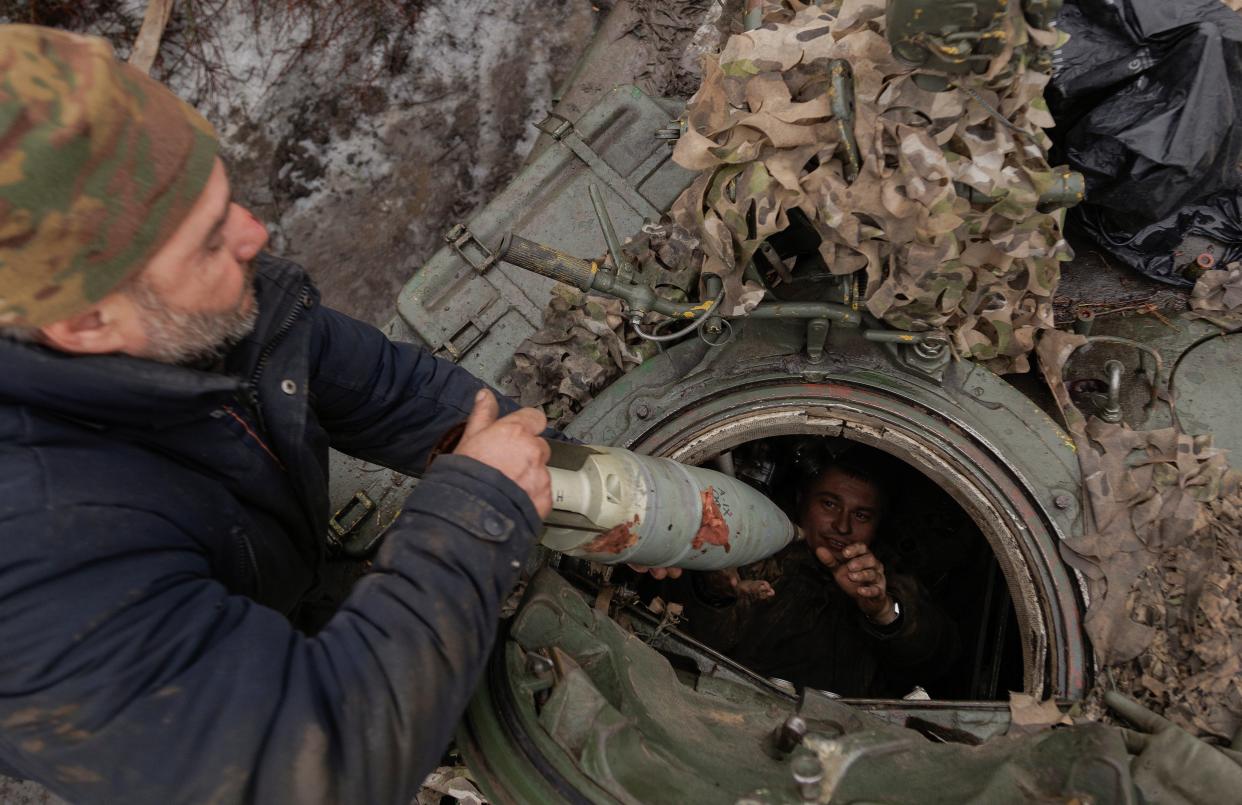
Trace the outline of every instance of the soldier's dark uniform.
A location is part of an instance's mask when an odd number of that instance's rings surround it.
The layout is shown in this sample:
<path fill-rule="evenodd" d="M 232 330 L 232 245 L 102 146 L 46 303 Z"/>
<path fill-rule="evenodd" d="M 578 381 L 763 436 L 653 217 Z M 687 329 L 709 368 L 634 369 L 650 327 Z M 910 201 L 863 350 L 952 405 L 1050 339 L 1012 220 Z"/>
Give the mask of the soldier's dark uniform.
<path fill-rule="evenodd" d="M 931 686 L 957 654 L 957 629 L 913 578 L 886 572 L 888 593 L 901 604 L 900 620 L 885 628 L 871 624 L 833 579 L 831 571 L 816 559 L 801 539 L 771 558 L 740 569 L 743 579 L 768 580 L 776 594 L 768 600 L 714 600 L 696 582 L 702 575 L 689 574 L 675 586 L 673 594 L 684 606 L 686 632 L 760 674 L 850 697 L 892 697 L 904 695 L 915 685 Z"/>

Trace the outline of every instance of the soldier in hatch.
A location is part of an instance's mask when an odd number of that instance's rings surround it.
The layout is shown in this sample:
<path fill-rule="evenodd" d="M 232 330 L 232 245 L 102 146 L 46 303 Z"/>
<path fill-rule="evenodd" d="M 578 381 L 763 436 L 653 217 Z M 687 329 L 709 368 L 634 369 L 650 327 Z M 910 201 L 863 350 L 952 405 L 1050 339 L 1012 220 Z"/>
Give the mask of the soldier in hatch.
<path fill-rule="evenodd" d="M 672 597 L 685 603 L 686 632 L 760 674 L 852 697 L 899 697 L 915 685 L 932 683 L 952 661 L 959 645 L 955 626 L 913 578 L 888 573 L 872 549 L 889 503 L 877 464 L 851 457 L 831 463 L 803 484 L 797 498 L 797 515 L 802 537 L 776 555 L 738 570 L 685 574 Z"/>

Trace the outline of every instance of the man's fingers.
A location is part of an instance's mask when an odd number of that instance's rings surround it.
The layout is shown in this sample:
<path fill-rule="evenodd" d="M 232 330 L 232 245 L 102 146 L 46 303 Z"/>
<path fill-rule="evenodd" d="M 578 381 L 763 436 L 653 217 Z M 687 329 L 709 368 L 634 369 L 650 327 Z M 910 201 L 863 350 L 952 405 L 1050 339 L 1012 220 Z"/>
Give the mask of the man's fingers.
<path fill-rule="evenodd" d="M 474 405 L 468 417 L 462 437 L 463 440 L 470 438 L 496 421 L 499 410 L 499 406 L 494 394 L 489 389 L 481 389 L 475 394 Z"/>
<path fill-rule="evenodd" d="M 1107 691 L 1104 696 L 1104 704 L 1115 713 L 1146 732 L 1154 734 L 1172 726 L 1171 722 L 1156 714 L 1135 700 L 1116 691 Z"/>
<path fill-rule="evenodd" d="M 673 579 L 679 578 L 682 574 L 682 569 L 674 567 L 652 567 L 629 563 L 628 566 L 633 570 L 639 573 L 649 573 L 653 579 L 662 580 L 666 578 Z"/>
<path fill-rule="evenodd" d="M 858 588 L 859 597 L 872 598 L 878 597 L 883 594 L 881 587 L 873 585 L 868 586 L 863 586 Z"/>
<path fill-rule="evenodd" d="M 523 408 L 507 415 L 502 421 L 507 423 L 516 424 L 524 431 L 533 435 L 540 435 L 547 428 L 547 420 L 545 415 L 539 410 L 532 408 Z"/>
<path fill-rule="evenodd" d="M 879 567 L 879 562 L 873 554 L 867 554 L 867 555 L 855 558 L 849 561 L 848 566 L 848 570 L 852 572 L 856 572 Z"/>
<path fill-rule="evenodd" d="M 860 543 L 851 543 L 842 550 L 842 556 L 848 559 L 860 556 L 869 552 L 867 545 Z"/>
<path fill-rule="evenodd" d="M 873 569 L 865 569 L 857 572 L 851 572 L 847 575 L 851 581 L 860 582 L 873 582 L 879 579 L 878 573 Z"/>

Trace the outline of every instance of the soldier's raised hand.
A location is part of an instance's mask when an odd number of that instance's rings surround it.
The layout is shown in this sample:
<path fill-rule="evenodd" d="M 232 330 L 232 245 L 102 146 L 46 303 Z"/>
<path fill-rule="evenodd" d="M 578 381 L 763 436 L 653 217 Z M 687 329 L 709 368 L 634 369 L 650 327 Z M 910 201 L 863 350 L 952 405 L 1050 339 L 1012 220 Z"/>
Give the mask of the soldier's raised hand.
<path fill-rule="evenodd" d="M 545 518 L 552 510 L 551 479 L 546 465 L 550 455 L 550 447 L 540 435 L 548 427 L 544 413 L 532 408 L 524 408 L 498 419 L 499 405 L 493 393 L 485 389 L 478 392 L 462 436 L 453 453 L 472 458 L 501 472 L 527 493 L 540 517 Z"/>
<path fill-rule="evenodd" d="M 816 558 L 832 571 L 834 579 L 840 588 L 855 601 L 860 610 L 869 618 L 882 625 L 886 625 L 896 619 L 893 602 L 887 591 L 884 567 L 878 558 L 863 543 L 850 543 L 841 552 L 841 560 L 837 559 L 829 548 L 822 546 L 815 549 Z"/>

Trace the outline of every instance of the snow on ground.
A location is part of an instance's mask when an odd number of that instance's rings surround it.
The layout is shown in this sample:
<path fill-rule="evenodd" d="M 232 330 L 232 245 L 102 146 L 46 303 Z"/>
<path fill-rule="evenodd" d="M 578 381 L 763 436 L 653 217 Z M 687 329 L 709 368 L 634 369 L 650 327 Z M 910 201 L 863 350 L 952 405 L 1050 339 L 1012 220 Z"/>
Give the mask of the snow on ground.
<path fill-rule="evenodd" d="M 443 231 L 474 213 L 511 179 L 536 141 L 535 125 L 549 110 L 554 93 L 588 44 L 606 7 L 582 0 L 289 0 L 277 4 L 252 0 L 177 0 L 153 74 L 201 111 L 220 132 L 236 198 L 269 224 L 274 252 L 303 263 L 317 280 L 328 304 L 380 325 L 394 315 L 396 294 L 416 269 L 440 247 Z M 88 31 L 108 35 L 124 57 L 145 11 L 146 0 L 96 1 L 100 10 Z"/>

